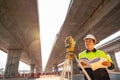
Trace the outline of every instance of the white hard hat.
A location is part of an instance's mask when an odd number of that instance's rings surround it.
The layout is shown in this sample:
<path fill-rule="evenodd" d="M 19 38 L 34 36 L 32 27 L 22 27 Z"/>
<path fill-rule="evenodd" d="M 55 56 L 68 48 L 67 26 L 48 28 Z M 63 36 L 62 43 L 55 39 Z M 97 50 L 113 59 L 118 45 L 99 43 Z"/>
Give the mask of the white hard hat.
<path fill-rule="evenodd" d="M 95 42 L 96 44 L 96 39 L 94 35 L 90 34 L 86 35 L 87 36 L 83 39 L 86 40 L 88 38 L 93 39 Z"/>

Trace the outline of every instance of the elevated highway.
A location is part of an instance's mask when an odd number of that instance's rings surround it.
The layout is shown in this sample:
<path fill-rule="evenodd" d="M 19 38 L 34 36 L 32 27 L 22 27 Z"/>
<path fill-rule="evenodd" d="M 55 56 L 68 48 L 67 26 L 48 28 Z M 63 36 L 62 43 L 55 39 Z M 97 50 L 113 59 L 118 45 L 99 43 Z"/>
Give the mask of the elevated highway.
<path fill-rule="evenodd" d="M 66 53 L 64 43 L 65 38 L 68 36 L 73 36 L 73 37 L 76 41 L 77 44 L 76 45 L 75 54 L 78 55 L 78 53 L 84 50 L 85 50 L 85 48 L 83 38 L 84 38 L 86 34 L 90 33 L 96 36 L 97 40 L 97 44 L 98 43 L 102 40 L 106 38 L 114 33 L 118 31 L 120 31 L 120 1 L 118 0 L 71 0 L 71 3 L 69 7 L 67 15 L 65 21 L 60 30 L 58 34 L 57 33 L 57 38 L 56 40 L 47 64 L 45 69 L 46 73 L 48 71 L 52 71 L 53 66 L 54 67 L 58 67 L 56 66 L 61 63 L 65 60 Z M 114 51 L 110 54 L 114 54 L 116 49 L 118 51 L 120 51 L 120 44 L 118 39 L 117 41 L 116 41 L 108 46 L 105 47 L 104 45 L 103 49 L 101 46 L 101 49 L 106 51 L 108 53 Z M 113 48 L 114 48 L 114 50 L 112 49 L 111 48 Z M 110 46 L 112 47 L 110 48 L 109 48 Z M 107 49 L 109 50 L 106 50 Z"/>
<path fill-rule="evenodd" d="M 38 11 L 37 0 L 0 0 L 0 49 L 8 54 L 8 57 L 6 67 L 5 76 L 8 77 L 14 77 L 18 70 L 19 61 L 21 60 L 22 61 L 27 64 L 31 66 L 31 70 L 33 73 L 34 69 L 34 68 L 39 72 L 43 71 L 42 70 L 42 66 L 41 51 L 40 34 L 39 28 Z"/>

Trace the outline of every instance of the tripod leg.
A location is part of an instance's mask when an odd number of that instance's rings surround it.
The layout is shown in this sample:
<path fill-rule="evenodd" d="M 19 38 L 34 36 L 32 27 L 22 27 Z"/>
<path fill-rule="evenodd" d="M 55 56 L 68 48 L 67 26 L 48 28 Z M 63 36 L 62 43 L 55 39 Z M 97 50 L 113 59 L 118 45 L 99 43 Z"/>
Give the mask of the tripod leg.
<path fill-rule="evenodd" d="M 67 68 L 69 66 L 70 60 L 68 59 L 66 59 L 64 63 L 62 73 L 60 79 L 60 80 L 64 80 Z"/>
<path fill-rule="evenodd" d="M 60 80 L 64 80 L 65 71 L 66 71 L 67 60 L 66 59 L 63 66 L 62 73 L 60 79 Z"/>
<path fill-rule="evenodd" d="M 78 64 L 81 68 L 83 72 L 86 76 L 88 80 L 91 80 L 90 76 L 88 74 L 79 61 L 75 56 L 75 60 L 76 60 Z"/>
<path fill-rule="evenodd" d="M 69 70 L 70 72 L 70 66 L 68 64 L 68 75 L 67 73 L 68 79 L 70 78 L 69 74 L 70 76 Z"/>
<path fill-rule="evenodd" d="M 73 61 L 71 59 L 71 80 L 72 80 L 73 74 Z"/>
<path fill-rule="evenodd" d="M 71 80 L 72 80 L 72 60 L 70 60 L 70 65 L 68 65 L 68 79 Z"/>

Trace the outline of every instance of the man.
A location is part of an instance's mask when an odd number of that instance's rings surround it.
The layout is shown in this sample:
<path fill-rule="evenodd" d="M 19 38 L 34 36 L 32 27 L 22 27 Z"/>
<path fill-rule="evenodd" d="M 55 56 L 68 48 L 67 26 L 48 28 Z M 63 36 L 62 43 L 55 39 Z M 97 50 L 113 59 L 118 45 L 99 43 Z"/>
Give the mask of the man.
<path fill-rule="evenodd" d="M 101 63 L 98 64 L 102 65 L 106 67 L 102 67 L 101 69 L 101 67 L 97 69 L 93 70 L 93 69 L 89 67 L 89 68 L 86 67 L 85 69 L 90 77 L 91 79 L 92 80 L 110 80 L 109 74 L 108 73 L 106 69 L 106 68 L 109 69 L 113 69 L 114 67 L 114 66 L 111 59 L 109 59 L 111 58 L 107 56 L 103 51 L 95 49 L 94 46 L 96 42 L 96 38 L 91 34 L 89 34 L 84 38 L 86 50 L 80 53 L 79 54 L 79 59 L 86 58 L 90 61 L 96 58 L 102 58 L 107 59 Z M 85 60 L 81 61 L 81 63 L 83 67 L 87 65 L 84 61 Z M 85 75 L 85 80 L 87 80 L 86 76 Z M 94 65 L 98 67 L 100 66 L 98 65 Z"/>

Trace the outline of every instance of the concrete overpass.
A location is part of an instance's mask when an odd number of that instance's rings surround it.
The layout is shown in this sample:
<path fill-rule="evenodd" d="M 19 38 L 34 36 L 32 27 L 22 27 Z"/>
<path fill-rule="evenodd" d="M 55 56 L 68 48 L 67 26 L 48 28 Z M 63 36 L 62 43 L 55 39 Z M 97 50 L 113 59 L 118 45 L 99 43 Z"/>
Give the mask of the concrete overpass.
<path fill-rule="evenodd" d="M 91 33 L 95 35 L 98 43 L 102 40 L 114 33 L 118 31 L 120 31 L 120 0 L 71 0 L 71 3 L 69 7 L 67 15 L 65 21 L 60 30 L 58 34 L 57 33 L 57 38 L 56 40 L 47 64 L 45 70 L 45 72 L 52 71 L 52 67 L 57 68 L 57 65 L 63 62 L 65 59 L 66 54 L 65 53 L 64 41 L 67 36 L 73 36 L 76 41 L 77 44 L 76 45 L 75 54 L 78 55 L 78 53 L 84 50 L 85 49 L 84 44 L 83 38 L 84 38 L 86 34 Z M 116 50 L 117 51 L 120 51 L 120 40 L 118 40 L 113 43 L 103 47 L 100 48 L 105 51 L 110 54 L 114 54 Z M 110 45 L 113 49 L 114 47 L 114 50 L 110 48 L 109 49 Z M 114 59 L 115 58 L 114 55 L 112 59 Z M 119 37 L 120 39 L 120 36 Z M 107 49 L 109 50 L 106 50 Z M 110 53 L 111 52 L 113 53 Z"/>
<path fill-rule="evenodd" d="M 38 13 L 37 4 L 37 0 L 0 0 L 0 49 L 8 54 L 8 57 L 5 72 L 5 77 L 15 77 L 18 71 L 19 60 L 20 60 L 27 64 L 31 66 L 31 72 L 33 72 L 35 67 L 36 71 L 40 72 L 42 71 L 42 67 L 41 50 L 40 36 L 39 26 Z"/>

